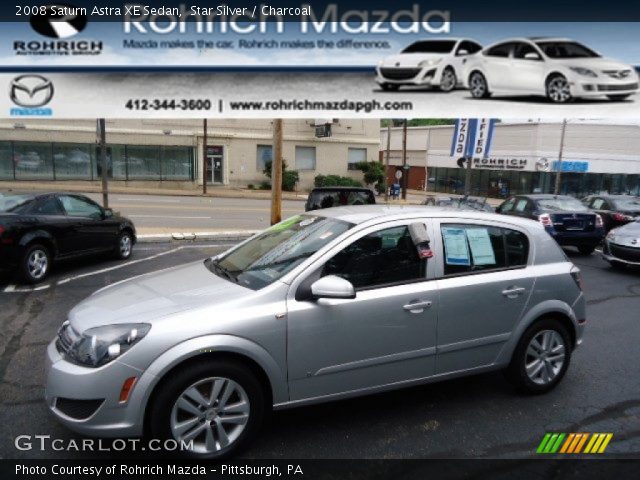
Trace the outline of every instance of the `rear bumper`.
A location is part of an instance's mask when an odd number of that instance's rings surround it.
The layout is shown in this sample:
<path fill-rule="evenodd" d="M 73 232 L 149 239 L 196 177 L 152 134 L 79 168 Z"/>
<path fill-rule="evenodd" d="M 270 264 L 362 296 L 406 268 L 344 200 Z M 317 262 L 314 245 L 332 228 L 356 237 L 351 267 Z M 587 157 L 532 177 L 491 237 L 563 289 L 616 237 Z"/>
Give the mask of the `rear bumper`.
<path fill-rule="evenodd" d="M 596 246 L 601 243 L 605 235 L 604 229 L 599 229 L 589 232 L 585 232 L 573 231 L 569 232 L 565 231 L 557 231 L 554 229 L 547 228 L 547 232 L 561 245 L 566 246 Z"/>

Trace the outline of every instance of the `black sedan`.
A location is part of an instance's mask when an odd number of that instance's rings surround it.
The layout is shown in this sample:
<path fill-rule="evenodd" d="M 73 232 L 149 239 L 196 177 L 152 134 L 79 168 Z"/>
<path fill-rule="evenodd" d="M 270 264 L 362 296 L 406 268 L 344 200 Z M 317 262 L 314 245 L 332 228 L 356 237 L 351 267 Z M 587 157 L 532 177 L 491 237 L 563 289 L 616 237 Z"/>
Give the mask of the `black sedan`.
<path fill-rule="evenodd" d="M 562 246 L 574 246 L 583 254 L 591 254 L 603 239 L 605 234 L 602 217 L 596 213 L 591 211 L 578 200 L 570 196 L 542 194 L 512 196 L 497 208 L 497 212 L 502 214 L 518 216 L 539 221 L 553 238 Z"/>
<path fill-rule="evenodd" d="M 486 198 L 475 197 L 469 196 L 452 198 L 454 197 L 437 195 L 438 196 L 431 196 L 423 201 L 423 205 L 455 208 L 463 210 L 469 210 L 484 211 L 494 213 L 495 209 L 488 203 Z"/>
<path fill-rule="evenodd" d="M 6 195 L 0 197 L 0 268 L 18 271 L 23 280 L 30 283 L 36 283 L 45 279 L 49 272 L 54 261 L 105 252 L 112 252 L 114 256 L 120 259 L 129 259 L 136 240 L 136 230 L 131 220 L 116 215 L 109 209 L 105 209 L 87 197 L 76 194 L 62 194 L 54 193 L 35 195 Z"/>
<path fill-rule="evenodd" d="M 614 228 L 624 225 L 631 222 L 640 217 L 640 197 L 636 197 L 627 195 L 595 195 L 584 198 L 583 202 L 587 207 L 601 215 L 603 219 L 605 229 L 607 232 Z"/>

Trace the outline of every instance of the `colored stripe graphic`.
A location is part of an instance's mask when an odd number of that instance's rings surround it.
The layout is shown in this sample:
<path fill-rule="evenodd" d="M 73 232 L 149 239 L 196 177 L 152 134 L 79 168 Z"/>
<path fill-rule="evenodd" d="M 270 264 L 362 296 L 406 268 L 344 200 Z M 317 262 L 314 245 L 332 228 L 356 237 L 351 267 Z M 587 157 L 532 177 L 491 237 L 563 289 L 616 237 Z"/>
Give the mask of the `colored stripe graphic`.
<path fill-rule="evenodd" d="M 535 453 L 542 454 L 578 454 L 582 453 L 587 454 L 600 454 L 604 453 L 613 436 L 613 433 L 546 433 L 537 448 Z"/>

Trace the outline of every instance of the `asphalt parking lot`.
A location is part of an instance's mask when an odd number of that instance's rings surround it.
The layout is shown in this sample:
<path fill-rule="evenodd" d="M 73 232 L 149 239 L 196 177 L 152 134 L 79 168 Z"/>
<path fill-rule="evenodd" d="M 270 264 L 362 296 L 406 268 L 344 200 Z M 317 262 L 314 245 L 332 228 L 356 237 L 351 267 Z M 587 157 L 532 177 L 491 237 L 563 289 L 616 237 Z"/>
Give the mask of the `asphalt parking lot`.
<path fill-rule="evenodd" d="M 640 332 L 640 270 L 613 271 L 595 254 L 588 257 L 570 253 L 571 258 L 582 270 L 588 305 L 588 322 L 583 346 L 575 352 L 568 374 L 558 388 L 546 395 L 532 397 L 520 395 L 498 373 L 488 374 L 323 405 L 277 412 L 261 436 L 243 455 L 249 458 L 279 459 L 296 458 L 438 458 L 473 457 L 516 458 L 532 456 L 545 432 L 612 432 L 614 436 L 605 455 L 640 458 L 640 363 L 638 359 Z M 205 258 L 228 247 L 222 244 L 185 244 L 140 244 L 129 262 L 121 263 L 103 258 L 66 265 L 56 269 L 49 281 L 37 289 L 14 285 L 11 278 L 0 278 L 0 425 L 0 458 L 77 458 L 83 456 L 110 458 L 113 454 L 42 451 L 18 451 L 13 444 L 17 435 L 46 435 L 67 440 L 81 438 L 59 425 L 49 414 L 43 400 L 44 350 L 73 305 L 99 288 L 125 278 Z"/>

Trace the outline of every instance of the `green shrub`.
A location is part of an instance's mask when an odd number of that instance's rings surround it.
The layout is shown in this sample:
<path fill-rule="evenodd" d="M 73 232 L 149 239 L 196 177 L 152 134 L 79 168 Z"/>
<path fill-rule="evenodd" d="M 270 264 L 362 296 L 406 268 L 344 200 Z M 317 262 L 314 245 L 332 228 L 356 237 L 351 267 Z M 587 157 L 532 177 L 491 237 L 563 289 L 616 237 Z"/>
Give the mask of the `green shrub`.
<path fill-rule="evenodd" d="M 362 183 L 350 177 L 346 177 L 335 175 L 317 175 L 314 179 L 314 185 L 317 187 L 333 187 L 337 186 L 352 187 L 362 187 Z"/>
<path fill-rule="evenodd" d="M 295 170 L 288 170 L 286 161 L 284 159 L 283 162 L 282 189 L 285 191 L 295 191 L 295 187 L 299 180 L 299 173 Z M 270 180 L 272 177 L 272 161 L 270 160 L 265 162 L 265 166 L 263 172 Z"/>
<path fill-rule="evenodd" d="M 256 189 L 255 188 L 254 184 L 248 184 L 247 187 L 247 189 L 252 190 Z"/>
<path fill-rule="evenodd" d="M 260 190 L 271 190 L 271 183 L 267 181 L 262 181 L 259 187 Z"/>

